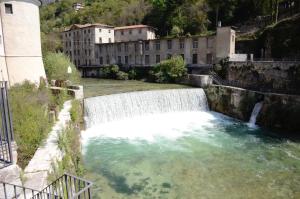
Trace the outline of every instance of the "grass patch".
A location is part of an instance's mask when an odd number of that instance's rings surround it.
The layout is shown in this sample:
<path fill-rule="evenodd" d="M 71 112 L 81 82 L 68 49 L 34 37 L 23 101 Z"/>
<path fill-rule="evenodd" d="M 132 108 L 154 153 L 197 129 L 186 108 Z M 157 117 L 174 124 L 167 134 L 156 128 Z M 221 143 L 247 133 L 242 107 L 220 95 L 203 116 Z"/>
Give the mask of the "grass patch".
<path fill-rule="evenodd" d="M 69 125 L 65 130 L 60 133 L 58 137 L 57 144 L 59 148 L 63 153 L 63 157 L 61 161 L 53 162 L 52 166 L 53 170 L 53 171 L 48 174 L 48 181 L 51 182 L 63 175 L 65 172 L 73 174 L 80 176 L 83 176 L 84 172 L 84 168 L 82 162 L 81 148 L 80 139 L 80 129 L 78 126 L 79 123 L 75 123 L 73 122 L 69 124 Z M 82 115 L 79 117 L 75 116 L 77 121 L 81 121 Z M 75 106 L 77 104 L 76 100 L 75 102 Z M 73 117 L 72 122 L 74 118 Z"/>
<path fill-rule="evenodd" d="M 152 83 L 134 80 L 120 81 L 121 80 L 99 79 L 89 79 L 85 78 L 87 79 L 81 79 L 81 83 L 84 87 L 84 92 L 85 98 L 98 96 L 114 94 L 129 92 L 140 91 L 153 90 L 174 89 L 187 88 L 191 88 L 190 86 L 177 84 L 168 84 Z"/>
<path fill-rule="evenodd" d="M 33 156 L 35 152 L 42 142 L 46 137 L 50 131 L 52 126 L 52 123 L 49 118 L 49 107 L 54 107 L 61 106 L 66 98 L 65 98 L 64 94 L 58 94 L 53 96 L 48 88 L 42 86 L 38 88 L 35 85 L 28 82 L 23 83 L 25 84 L 20 85 L 16 85 L 10 88 L 9 93 L 9 99 L 12 112 L 13 125 L 15 138 L 18 148 L 18 164 L 21 168 L 25 168 Z"/>

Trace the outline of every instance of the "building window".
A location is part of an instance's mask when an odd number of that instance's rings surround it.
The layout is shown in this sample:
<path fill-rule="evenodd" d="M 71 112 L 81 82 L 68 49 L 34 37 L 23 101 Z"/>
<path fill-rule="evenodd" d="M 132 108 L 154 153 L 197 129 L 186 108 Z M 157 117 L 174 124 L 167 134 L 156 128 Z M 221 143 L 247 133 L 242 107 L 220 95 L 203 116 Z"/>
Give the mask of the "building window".
<path fill-rule="evenodd" d="M 118 64 L 121 64 L 121 56 L 118 56 Z"/>
<path fill-rule="evenodd" d="M 89 57 L 91 54 L 91 50 L 89 48 Z"/>
<path fill-rule="evenodd" d="M 118 44 L 117 47 L 118 52 L 121 52 L 121 44 Z"/>
<path fill-rule="evenodd" d="M 156 47 L 156 50 L 160 50 L 160 41 L 156 41 L 156 45 L 155 43 Z"/>
<path fill-rule="evenodd" d="M 149 55 L 145 55 L 145 64 L 148 65 L 150 64 L 150 56 Z"/>
<path fill-rule="evenodd" d="M 179 47 L 180 49 L 184 49 L 184 40 L 180 40 L 179 43 Z"/>
<path fill-rule="evenodd" d="M 197 39 L 193 39 L 193 48 L 198 48 L 198 40 Z"/>
<path fill-rule="evenodd" d="M 211 53 L 208 53 L 206 57 L 207 61 L 207 64 L 212 64 L 213 60 L 213 57 Z"/>
<path fill-rule="evenodd" d="M 102 32 L 102 29 L 99 28 L 99 32 Z"/>
<path fill-rule="evenodd" d="M 88 33 L 90 33 L 90 29 L 88 29 Z"/>
<path fill-rule="evenodd" d="M 128 56 L 125 56 L 125 64 L 128 64 Z"/>
<path fill-rule="evenodd" d="M 156 63 L 160 63 L 160 55 L 156 55 Z"/>
<path fill-rule="evenodd" d="M 184 61 L 185 57 L 184 54 L 179 55 L 181 56 Z"/>
<path fill-rule="evenodd" d="M 208 37 L 207 40 L 207 48 L 211 48 L 212 47 L 212 43 L 210 39 Z"/>
<path fill-rule="evenodd" d="M 111 38 L 109 38 L 109 43 L 111 43 Z"/>
<path fill-rule="evenodd" d="M 99 46 L 99 51 L 101 55 L 102 52 L 102 46 Z"/>
<path fill-rule="evenodd" d="M 172 49 L 172 40 L 168 40 L 167 43 L 167 45 L 168 49 Z"/>
<path fill-rule="evenodd" d="M 140 35 L 142 33 L 142 29 L 139 29 L 138 33 L 139 32 Z"/>
<path fill-rule="evenodd" d="M 125 52 L 128 52 L 128 43 L 125 43 Z"/>
<path fill-rule="evenodd" d="M 12 4 L 5 4 L 5 13 L 8 14 L 13 14 L 13 8 Z"/>
<path fill-rule="evenodd" d="M 86 34 L 86 30 L 84 30 L 84 34 Z"/>
<path fill-rule="evenodd" d="M 91 60 L 89 60 L 89 66 L 91 66 Z"/>
<path fill-rule="evenodd" d="M 129 30 L 129 34 L 132 34 L 132 30 Z"/>
<path fill-rule="evenodd" d="M 100 65 L 103 65 L 103 57 L 100 57 Z"/>
<path fill-rule="evenodd" d="M 99 43 L 102 43 L 102 39 L 103 38 L 99 37 Z"/>
<path fill-rule="evenodd" d="M 172 55 L 171 54 L 167 54 L 167 59 L 171 59 L 172 57 Z"/>
<path fill-rule="evenodd" d="M 148 51 L 149 49 L 149 41 L 146 41 L 145 44 L 145 50 Z"/>
<path fill-rule="evenodd" d="M 111 30 L 108 30 L 108 33 L 111 33 Z"/>
<path fill-rule="evenodd" d="M 198 62 L 198 55 L 197 54 L 193 54 L 192 61 L 193 64 L 197 64 Z"/>
<path fill-rule="evenodd" d="M 108 55 L 106 58 L 106 63 L 109 64 L 110 64 L 110 59 Z"/>
<path fill-rule="evenodd" d="M 121 34 L 122 35 L 124 35 L 124 31 L 122 29 Z"/>
<path fill-rule="evenodd" d="M 138 50 L 138 44 L 136 43 L 134 44 L 135 50 L 136 53 Z"/>

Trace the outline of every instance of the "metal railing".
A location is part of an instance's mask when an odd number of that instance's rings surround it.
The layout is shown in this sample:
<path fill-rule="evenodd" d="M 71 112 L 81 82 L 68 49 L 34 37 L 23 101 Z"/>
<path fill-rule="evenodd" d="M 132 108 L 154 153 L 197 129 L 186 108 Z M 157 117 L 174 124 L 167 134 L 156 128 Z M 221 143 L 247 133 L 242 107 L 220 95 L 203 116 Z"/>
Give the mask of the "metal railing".
<path fill-rule="evenodd" d="M 92 182 L 86 180 L 69 174 L 64 174 L 64 175 L 57 179 L 41 191 L 34 196 L 33 199 L 48 198 L 74 199 L 78 199 L 82 198 L 87 199 L 91 198 L 91 192 Z"/>
<path fill-rule="evenodd" d="M 8 99 L 8 95 L 7 82 L 0 81 L 0 113 L 1 120 L 0 125 L 0 169 L 5 167 L 13 163 L 12 148 L 12 141 L 14 140 L 13 133 L 12 121 L 10 109 Z"/>
<path fill-rule="evenodd" d="M 33 198 L 37 193 L 38 195 L 39 191 L 34 189 L 26 188 L 22 186 L 12 184 L 3 182 L 0 181 L 0 198 L 3 199 L 18 199 Z"/>
<path fill-rule="evenodd" d="M 92 182 L 86 180 L 69 174 L 64 174 L 49 185 L 41 191 L 28 188 L 18 185 L 2 182 L 0 180 L 0 198 L 3 199 L 42 199 L 80 199 L 80 198 L 84 199 L 88 199 L 92 198 L 91 193 Z"/>

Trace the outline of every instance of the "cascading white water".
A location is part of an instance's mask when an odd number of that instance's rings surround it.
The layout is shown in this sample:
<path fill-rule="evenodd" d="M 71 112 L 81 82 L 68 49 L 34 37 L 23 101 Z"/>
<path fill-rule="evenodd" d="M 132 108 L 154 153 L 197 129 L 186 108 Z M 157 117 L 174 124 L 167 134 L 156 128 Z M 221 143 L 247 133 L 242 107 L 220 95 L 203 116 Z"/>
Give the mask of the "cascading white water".
<path fill-rule="evenodd" d="M 148 91 L 138 92 L 119 94 L 89 98 L 85 100 L 85 113 L 87 129 L 97 124 L 102 123 L 108 122 L 125 118 L 148 114 L 163 113 L 179 111 L 204 111 L 208 110 L 207 99 L 205 93 L 202 89 L 176 89 L 172 90 L 168 90 Z"/>
<path fill-rule="evenodd" d="M 250 127 L 255 127 L 256 122 L 258 114 L 259 114 L 261 109 L 263 105 L 263 102 L 259 102 L 257 103 L 256 103 L 253 110 L 248 124 L 249 124 Z"/>

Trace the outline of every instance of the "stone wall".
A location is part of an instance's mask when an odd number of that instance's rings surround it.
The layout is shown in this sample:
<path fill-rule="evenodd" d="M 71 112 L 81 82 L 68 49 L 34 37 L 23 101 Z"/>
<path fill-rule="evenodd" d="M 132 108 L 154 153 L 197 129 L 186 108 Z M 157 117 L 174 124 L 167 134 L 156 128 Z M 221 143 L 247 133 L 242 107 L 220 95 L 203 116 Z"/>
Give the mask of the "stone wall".
<path fill-rule="evenodd" d="M 300 93 L 300 62 L 270 62 L 262 61 L 258 62 L 257 61 L 253 62 L 230 62 L 229 66 L 227 70 L 227 79 L 230 81 L 235 81 L 242 85 L 245 88 L 252 88 L 256 90 L 276 92 L 296 93 Z"/>
<path fill-rule="evenodd" d="M 218 86 L 214 85 L 207 88 L 205 90 L 210 108 L 213 111 L 219 112 L 229 116 L 235 118 L 248 122 L 251 116 L 252 111 L 254 107 L 257 102 L 263 101 L 263 106 L 261 111 L 257 118 L 257 124 L 262 127 L 263 127 L 287 134 L 288 133 L 296 134 L 300 136 L 300 127 L 299 123 L 300 113 L 300 96 L 257 92 L 244 89 L 237 88 L 224 86 Z"/>

